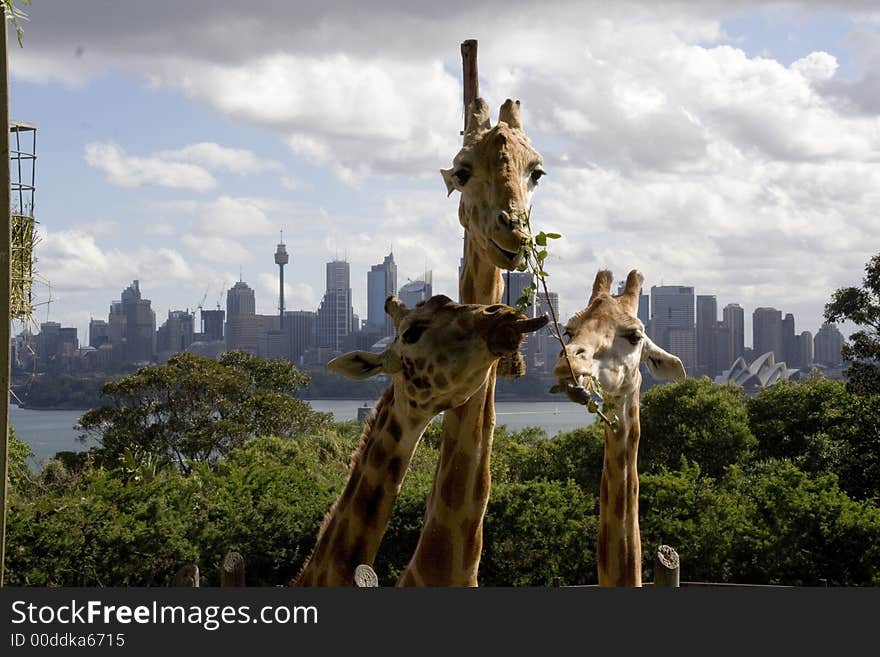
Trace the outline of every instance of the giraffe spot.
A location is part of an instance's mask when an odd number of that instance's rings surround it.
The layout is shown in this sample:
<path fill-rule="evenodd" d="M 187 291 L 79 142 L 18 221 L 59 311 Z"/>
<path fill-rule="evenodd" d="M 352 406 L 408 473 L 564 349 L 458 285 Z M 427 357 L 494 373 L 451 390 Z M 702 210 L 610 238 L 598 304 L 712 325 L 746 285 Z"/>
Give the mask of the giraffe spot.
<path fill-rule="evenodd" d="M 461 529 L 463 541 L 462 562 L 462 570 L 467 570 L 474 569 L 474 565 L 479 561 L 481 551 L 482 543 L 481 521 L 465 519 L 461 524 Z"/>
<path fill-rule="evenodd" d="M 417 358 L 414 362 L 416 370 L 423 370 L 426 364 L 426 359 L 423 357 L 419 357 L 421 358 Z"/>
<path fill-rule="evenodd" d="M 436 388 L 443 389 L 447 387 L 448 383 L 446 376 L 442 373 L 437 373 L 434 379 L 434 384 Z"/>
<path fill-rule="evenodd" d="M 412 408 L 414 409 L 418 407 L 418 403 L 416 400 L 412 399 L 410 399 L 408 403 L 409 403 L 410 408 Z"/>
<path fill-rule="evenodd" d="M 603 476 L 601 480 L 600 487 L 600 504 L 603 508 L 607 506 L 608 500 L 608 483 L 607 478 Z"/>
<path fill-rule="evenodd" d="M 422 390 L 427 391 L 431 386 L 431 382 L 427 378 L 419 376 L 421 377 L 415 377 L 412 381 L 413 385 Z"/>
<path fill-rule="evenodd" d="M 348 563 L 350 552 L 348 541 L 346 536 L 347 532 L 347 520 L 344 526 L 340 525 L 335 534 L 332 541 L 333 545 L 332 559 L 333 563 L 340 564 Z"/>
<path fill-rule="evenodd" d="M 388 410 L 388 406 L 384 406 L 379 413 L 376 424 L 377 428 L 380 428 L 384 426 L 387 420 L 389 411 Z"/>
<path fill-rule="evenodd" d="M 427 373 L 429 376 L 433 375 L 434 371 L 435 371 L 435 367 L 434 363 L 429 363 L 427 367 Z"/>
<path fill-rule="evenodd" d="M 375 468 L 379 468 L 385 461 L 387 454 L 380 442 L 376 441 L 370 449 L 370 462 Z"/>
<path fill-rule="evenodd" d="M 618 561 L 619 575 L 618 586 L 629 586 L 633 584 L 632 572 L 630 554 L 625 539 L 620 538 L 618 548 Z"/>
<path fill-rule="evenodd" d="M 408 396 L 413 397 L 415 397 L 416 393 L 416 388 L 412 382 L 408 382 L 406 388 Z"/>
<path fill-rule="evenodd" d="M 339 505 L 343 507 L 349 504 L 354 493 L 356 491 L 362 477 L 362 473 L 359 469 L 351 475 L 346 485 L 342 496 L 340 499 Z"/>
<path fill-rule="evenodd" d="M 402 430 L 400 425 L 398 421 L 395 417 L 391 417 L 388 423 L 387 428 L 388 433 L 392 437 L 395 442 L 399 442 L 402 437 Z"/>
<path fill-rule="evenodd" d="M 635 419 L 637 415 L 638 409 L 638 407 L 634 404 L 630 407 L 628 415 L 629 414 L 630 419 Z"/>
<path fill-rule="evenodd" d="M 367 561 L 366 548 L 366 537 L 360 534 L 355 541 L 351 553 L 351 559 L 349 563 L 349 572 L 350 578 L 353 582 L 354 571 L 358 564 L 366 562 Z"/>
<path fill-rule="evenodd" d="M 380 505 L 384 497 L 384 492 L 381 482 L 374 487 L 365 480 L 361 482 L 356 500 L 358 517 L 362 518 L 365 526 L 370 527 L 375 527 L 377 522 Z"/>
<path fill-rule="evenodd" d="M 401 479 L 402 469 L 402 459 L 398 456 L 394 456 L 389 460 L 388 465 L 388 470 L 390 475 L 393 482 L 399 483 Z"/>
<path fill-rule="evenodd" d="M 424 535 L 425 540 L 421 544 L 423 548 L 417 555 L 417 565 L 419 571 L 426 583 L 444 583 L 450 580 L 452 572 L 452 557 L 453 547 L 451 530 L 431 519 L 425 528 Z"/>
<path fill-rule="evenodd" d="M 616 459 L 618 471 L 622 471 L 626 468 L 627 456 L 626 450 L 622 449 L 616 453 Z"/>
<path fill-rule="evenodd" d="M 464 504 L 465 491 L 464 486 L 460 485 L 460 478 L 465 468 L 467 459 L 462 452 L 458 452 L 453 459 L 446 471 L 441 490 L 441 499 L 447 507 L 452 510 L 459 510 Z"/>
<path fill-rule="evenodd" d="M 443 366 L 447 364 L 448 360 L 447 354 L 441 353 L 436 356 L 436 361 L 438 365 L 442 367 Z"/>
<path fill-rule="evenodd" d="M 606 571 L 607 567 L 607 539 L 608 531 L 607 524 L 603 521 L 600 526 L 598 534 L 597 551 L 597 564 L 600 570 Z"/>
<path fill-rule="evenodd" d="M 622 520 L 624 515 L 625 495 L 625 486 L 619 486 L 616 494 L 614 508 L 614 512 L 616 517 Z"/>

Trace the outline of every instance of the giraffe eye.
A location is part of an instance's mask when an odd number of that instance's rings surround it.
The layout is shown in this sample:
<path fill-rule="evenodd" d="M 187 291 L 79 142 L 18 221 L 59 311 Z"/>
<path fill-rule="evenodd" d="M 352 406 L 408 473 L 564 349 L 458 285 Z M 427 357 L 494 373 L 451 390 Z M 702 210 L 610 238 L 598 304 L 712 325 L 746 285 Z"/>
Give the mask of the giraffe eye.
<path fill-rule="evenodd" d="M 533 184 L 537 185 L 539 181 L 542 176 L 546 175 L 546 172 L 539 166 L 531 171 L 530 179 Z"/>
<path fill-rule="evenodd" d="M 402 340 L 405 344 L 413 344 L 419 340 L 424 332 L 427 328 L 427 324 L 414 324 L 407 328 L 401 336 Z"/>
<path fill-rule="evenodd" d="M 459 184 L 463 186 L 467 184 L 470 179 L 472 175 L 470 169 L 462 168 L 457 170 L 453 173 L 453 177 L 456 179 Z"/>
<path fill-rule="evenodd" d="M 639 344 L 642 338 L 641 334 L 637 332 L 632 332 L 634 333 L 629 333 L 622 335 L 628 342 L 634 346 Z"/>

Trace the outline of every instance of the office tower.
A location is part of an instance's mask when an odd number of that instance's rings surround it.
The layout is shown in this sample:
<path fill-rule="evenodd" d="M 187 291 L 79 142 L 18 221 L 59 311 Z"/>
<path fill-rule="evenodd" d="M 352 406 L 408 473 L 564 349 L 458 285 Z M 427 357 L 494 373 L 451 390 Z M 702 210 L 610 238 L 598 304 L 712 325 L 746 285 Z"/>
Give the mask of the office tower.
<path fill-rule="evenodd" d="M 111 315 L 108 319 L 108 324 L 123 330 L 120 342 L 124 344 L 123 357 L 125 362 L 147 362 L 151 361 L 155 352 L 156 326 L 155 313 L 151 310 L 151 301 L 142 298 L 138 280 L 134 280 L 130 286 L 123 290 L 120 301 L 115 301 L 111 306 Z M 111 344 L 114 331 L 108 327 L 108 332 L 111 336 Z M 123 323 L 118 317 L 126 318 Z M 117 319 L 112 318 L 116 315 Z"/>
<path fill-rule="evenodd" d="M 744 310 L 739 304 L 731 303 L 726 306 L 723 310 L 723 325 L 729 329 L 729 361 L 724 366 L 725 370 L 735 360 L 743 355 L 745 350 L 744 339 Z"/>
<path fill-rule="evenodd" d="M 814 338 L 814 362 L 820 364 L 831 367 L 835 367 L 842 364 L 841 350 L 843 346 L 844 340 L 843 336 L 833 323 L 824 322 Z"/>
<path fill-rule="evenodd" d="M 367 275 L 367 330 L 382 337 L 393 334 L 393 325 L 391 319 L 384 311 L 384 305 L 387 298 L 397 292 L 397 266 L 393 257 L 393 253 L 389 253 L 380 264 L 373 265 Z"/>
<path fill-rule="evenodd" d="M 531 272 L 516 272 L 506 271 L 502 273 L 504 285 L 504 290 L 502 296 L 502 302 L 515 308 L 517 307 L 517 303 L 526 288 L 534 282 L 534 278 Z M 536 295 L 533 295 L 532 303 L 526 313 L 530 317 L 534 317 L 536 308 Z"/>
<path fill-rule="evenodd" d="M 350 273 L 349 262 L 335 260 L 326 264 L 326 290 L 318 310 L 316 328 L 317 346 L 326 347 L 334 351 L 341 351 L 343 338 L 352 332 L 353 312 L 351 304 Z"/>
<path fill-rule="evenodd" d="M 696 300 L 696 335 L 697 369 L 695 374 L 699 376 L 704 375 L 714 376 L 716 374 L 717 354 L 715 333 L 717 326 L 717 301 L 715 295 L 697 295 Z"/>
<path fill-rule="evenodd" d="M 283 321 L 285 308 L 284 305 L 284 267 L 289 261 L 289 256 L 286 250 L 286 246 L 283 242 L 283 231 L 281 234 L 280 241 L 277 245 L 276 251 L 274 255 L 274 261 L 279 266 L 279 323 L 283 328 Z"/>
<path fill-rule="evenodd" d="M 657 345 L 679 357 L 687 372 L 694 372 L 696 368 L 696 333 L 694 317 L 694 288 L 686 286 L 651 286 L 651 338 Z"/>
<path fill-rule="evenodd" d="M 800 366 L 799 359 L 799 352 L 797 336 L 795 332 L 795 320 L 793 314 L 787 313 L 781 322 L 782 344 L 782 358 L 789 368 L 795 368 Z"/>
<path fill-rule="evenodd" d="M 753 348 L 757 357 L 769 352 L 773 351 L 776 363 L 784 361 L 782 338 L 782 318 L 781 311 L 771 307 L 759 307 L 753 313 Z"/>
<path fill-rule="evenodd" d="M 540 352 L 544 373 L 552 373 L 559 352 L 561 348 L 553 333 L 555 329 L 552 323 L 554 314 L 560 323 L 560 330 L 562 330 L 567 318 L 559 318 L 559 298 L 557 292 L 549 291 L 546 296 L 541 289 L 536 295 L 536 316 L 547 316 L 549 321 L 546 326 L 531 334 L 527 339 L 533 341 L 526 344 L 536 344 L 535 348 Z"/>
<path fill-rule="evenodd" d="M 202 328 L 201 332 L 204 340 L 209 341 L 222 341 L 224 338 L 224 324 L 226 312 L 218 308 L 214 310 L 209 310 L 201 309 L 201 322 Z"/>
<path fill-rule="evenodd" d="M 45 322 L 40 324 L 40 333 L 34 338 L 34 346 L 37 362 L 48 369 L 57 370 L 66 367 L 76 354 L 79 347 L 76 328 L 70 327 L 63 327 L 57 322 Z"/>
<path fill-rule="evenodd" d="M 305 351 L 315 344 L 315 329 L 317 316 L 315 312 L 299 310 L 301 311 L 285 311 L 284 331 L 287 342 L 287 358 L 294 363 L 299 363 L 301 357 Z"/>
<path fill-rule="evenodd" d="M 422 279 L 412 280 L 400 288 L 398 295 L 399 299 L 409 308 L 414 307 L 419 302 L 428 300 L 432 295 L 432 273 L 429 269 L 425 273 Z"/>
<path fill-rule="evenodd" d="M 109 344 L 108 323 L 104 320 L 90 319 L 89 328 L 89 347 L 97 348 L 104 344 Z"/>
<path fill-rule="evenodd" d="M 237 350 L 256 355 L 258 351 L 258 325 L 255 310 L 255 292 L 241 279 L 231 288 L 227 291 L 226 334 L 226 346 L 229 351 Z"/>
<path fill-rule="evenodd" d="M 808 331 L 803 331 L 798 337 L 798 344 L 799 356 L 798 360 L 800 368 L 809 368 L 812 364 L 814 360 L 813 350 L 814 348 L 814 343 L 812 334 Z"/>
<path fill-rule="evenodd" d="M 193 314 L 182 310 L 169 310 L 167 319 L 157 331 L 157 353 L 164 353 L 173 354 L 188 348 L 194 341 L 194 329 L 195 319 Z"/>

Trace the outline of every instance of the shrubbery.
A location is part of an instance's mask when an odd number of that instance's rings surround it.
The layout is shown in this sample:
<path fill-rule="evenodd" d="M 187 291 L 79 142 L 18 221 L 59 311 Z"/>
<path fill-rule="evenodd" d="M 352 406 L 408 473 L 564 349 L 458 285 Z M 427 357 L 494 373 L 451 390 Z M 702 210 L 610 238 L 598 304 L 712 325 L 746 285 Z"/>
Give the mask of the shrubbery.
<path fill-rule="evenodd" d="M 643 397 L 640 513 L 646 582 L 651 580 L 651 554 L 661 542 L 674 546 L 682 557 L 683 579 L 758 583 L 880 585 L 880 511 L 877 506 L 877 482 L 857 467 L 877 468 L 879 412 L 876 398 L 854 397 L 843 384 L 820 380 L 773 386 L 752 399 L 704 380 L 656 388 Z M 340 489 L 361 428 L 354 423 L 315 427 L 289 438 L 251 438 L 213 462 L 192 463 L 188 471 L 146 458 L 99 462 L 89 459 L 50 462 L 37 478 L 22 469 L 27 446 L 13 442 L 11 465 L 13 471 L 7 555 L 8 581 L 14 585 L 167 585 L 183 563 L 198 562 L 204 586 L 216 584 L 220 560 L 228 549 L 244 554 L 249 585 L 283 585 L 293 577 L 312 548 L 320 521 Z M 481 574 L 482 585 L 595 584 L 597 497 L 604 443 L 601 426 L 590 426 L 548 439 L 541 430 L 496 431 L 493 459 L 493 490 L 486 519 Z M 415 549 L 437 460 L 439 428 L 431 424 L 412 463 L 375 566 L 383 584 L 393 584 Z"/>

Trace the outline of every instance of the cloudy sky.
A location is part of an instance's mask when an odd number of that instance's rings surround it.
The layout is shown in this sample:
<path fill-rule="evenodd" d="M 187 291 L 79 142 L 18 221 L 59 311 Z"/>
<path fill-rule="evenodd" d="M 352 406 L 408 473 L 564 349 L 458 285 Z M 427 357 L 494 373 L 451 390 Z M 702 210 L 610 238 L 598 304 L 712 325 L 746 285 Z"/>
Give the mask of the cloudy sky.
<path fill-rule="evenodd" d="M 643 270 L 647 285 L 683 284 L 746 308 L 768 305 L 796 314 L 798 331 L 818 329 L 824 304 L 835 287 L 859 282 L 867 259 L 880 250 L 880 13 L 876 0 L 773 2 L 457 2 L 309 2 L 33 0 L 21 50 L 11 43 L 11 116 L 38 125 L 37 214 L 41 232 L 38 297 L 38 317 L 77 326 L 84 342 L 89 317 L 106 317 L 109 304 L 136 277 L 161 322 L 169 309 L 225 304 L 225 291 L 240 275 L 256 290 L 258 312 L 274 313 L 278 285 L 272 257 L 281 227 L 292 259 L 286 271 L 288 309 L 315 309 L 324 289 L 324 263 L 337 256 L 350 260 L 355 312 L 366 318 L 366 271 L 393 247 L 401 284 L 428 268 L 434 271 L 435 291 L 456 296 L 462 230 L 457 222 L 457 195 L 447 198 L 440 174 L 459 148 L 462 117 L 460 41 L 479 39 L 480 88 L 494 113 L 507 96 L 522 100 L 524 126 L 548 171 L 533 199 L 534 228 L 563 234 L 546 264 L 565 316 L 582 306 L 597 268 L 610 267 L 621 279 L 632 267 Z"/>

